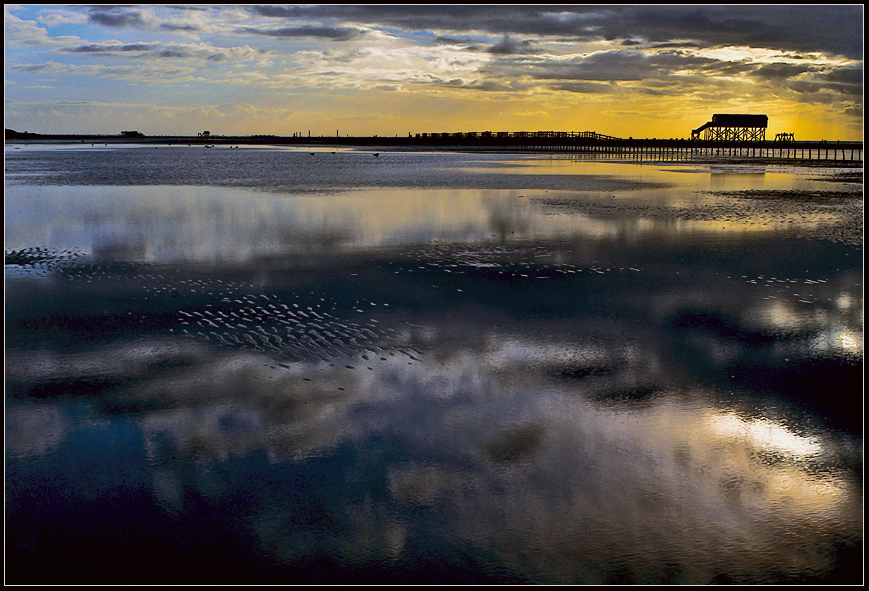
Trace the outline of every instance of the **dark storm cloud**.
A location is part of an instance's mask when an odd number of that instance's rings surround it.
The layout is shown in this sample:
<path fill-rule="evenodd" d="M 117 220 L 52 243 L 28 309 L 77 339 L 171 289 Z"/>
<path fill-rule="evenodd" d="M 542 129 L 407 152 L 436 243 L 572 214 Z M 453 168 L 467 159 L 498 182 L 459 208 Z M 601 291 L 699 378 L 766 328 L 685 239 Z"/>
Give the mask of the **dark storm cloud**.
<path fill-rule="evenodd" d="M 269 29 L 250 27 L 237 28 L 235 32 L 257 35 L 284 38 L 313 37 L 324 38 L 339 41 L 349 40 L 364 34 L 364 31 L 356 28 L 346 27 L 310 26 L 300 26 L 296 27 L 289 27 L 277 29 Z"/>
<path fill-rule="evenodd" d="M 863 93 L 863 69 L 856 67 L 825 68 L 821 66 L 813 66 L 805 64 L 789 64 L 775 63 L 758 67 L 751 75 L 757 78 L 776 83 L 783 83 L 786 88 L 798 93 L 829 93 L 861 97 Z"/>
<path fill-rule="evenodd" d="M 809 79 L 789 81 L 785 86 L 796 93 L 816 94 L 820 93 L 845 95 L 850 98 L 862 98 L 863 94 L 863 86 L 862 79 L 858 80 L 850 80 L 838 76 L 836 71 L 813 77 Z"/>
<path fill-rule="evenodd" d="M 626 30 L 635 30 L 637 35 L 653 42 L 671 42 L 675 40 L 691 40 L 706 46 L 746 45 L 789 51 L 821 51 L 856 58 L 862 57 L 862 8 L 858 6 L 770 6 L 704 6 L 630 7 L 619 13 L 623 20 L 607 19 L 601 23 L 603 34 L 619 37 Z"/>
<path fill-rule="evenodd" d="M 451 37 L 439 36 L 434 39 L 434 43 L 438 45 L 462 45 L 476 47 L 477 42 L 467 37 Z"/>
<path fill-rule="evenodd" d="M 569 82 L 551 85 L 553 90 L 589 94 L 604 94 L 611 93 L 617 90 L 617 85 L 609 83 L 583 82 Z"/>
<path fill-rule="evenodd" d="M 738 76 L 754 72 L 758 67 L 755 63 L 748 61 L 726 61 L 694 55 L 676 50 L 659 52 L 648 57 L 649 64 L 653 67 L 663 76 L 668 76 L 674 71 L 690 71 L 712 76 Z"/>
<path fill-rule="evenodd" d="M 135 52 L 149 51 L 155 48 L 153 45 L 144 43 L 134 43 L 132 44 L 123 44 L 101 45 L 91 44 L 68 48 L 63 50 L 74 53 L 96 53 Z"/>
<path fill-rule="evenodd" d="M 861 5 L 820 6 L 807 5 L 717 6 L 669 6 L 511 5 L 434 6 L 430 5 L 320 5 L 283 7 L 255 6 L 247 8 L 260 16 L 291 19 L 336 19 L 342 22 L 356 22 L 374 26 L 391 26 L 413 31 L 430 30 L 458 32 L 474 30 L 498 35 L 513 34 L 523 36 L 538 35 L 563 37 L 574 40 L 644 40 L 651 43 L 679 43 L 699 47 L 745 45 L 790 51 L 819 51 L 862 59 L 863 10 Z"/>
<path fill-rule="evenodd" d="M 62 51 L 73 53 L 99 55 L 114 57 L 125 57 L 139 59 L 195 59 L 206 60 L 210 62 L 221 62 L 247 60 L 256 56 L 249 51 L 236 51 L 230 49 L 193 44 L 168 44 L 159 42 L 122 44 L 108 42 L 110 43 L 81 45 L 63 49 Z"/>
<path fill-rule="evenodd" d="M 862 84 L 862 68 L 842 68 L 832 69 L 822 74 L 822 67 L 807 64 L 777 63 L 760 65 L 751 61 L 724 61 L 674 50 L 650 54 L 629 50 L 616 50 L 584 56 L 576 56 L 566 60 L 535 59 L 531 57 L 504 58 L 486 68 L 489 73 L 498 72 L 510 76 L 526 75 L 539 80 L 606 82 L 613 81 L 644 81 L 647 86 L 656 81 L 700 82 L 703 78 L 751 77 L 763 82 L 779 82 L 796 78 L 804 74 L 822 75 L 826 83 L 840 87 L 851 85 L 855 87 Z M 673 72 L 682 72 L 678 77 L 673 78 Z M 583 89 L 581 85 L 569 88 Z"/>
<path fill-rule="evenodd" d="M 89 23 L 112 27 L 144 27 L 145 23 L 138 11 L 133 11 L 127 10 L 121 7 L 99 7 L 90 10 L 88 16 Z"/>
<path fill-rule="evenodd" d="M 158 28 L 162 30 L 171 31 L 198 31 L 202 29 L 199 26 L 190 24 L 185 24 L 161 23 Z"/>
<path fill-rule="evenodd" d="M 846 68 L 839 68 L 824 74 L 828 81 L 849 85 L 860 86 L 862 89 L 863 81 L 863 68 L 851 67 Z"/>
<path fill-rule="evenodd" d="M 704 47 L 700 44 L 695 42 L 667 42 L 665 43 L 657 43 L 650 45 L 650 49 L 665 49 L 669 48 L 692 49 L 698 49 Z"/>
<path fill-rule="evenodd" d="M 611 51 L 592 55 L 588 57 L 553 63 L 549 62 L 533 73 L 534 77 L 540 79 L 579 80 L 593 81 L 630 80 L 640 80 L 657 76 L 657 69 L 654 63 L 646 56 L 635 52 L 623 51 Z"/>
<path fill-rule="evenodd" d="M 532 57 L 519 58 L 509 61 L 503 60 L 491 66 L 491 71 L 498 70 L 513 76 L 524 74 L 540 80 L 550 79 L 566 81 L 634 81 L 660 79 L 666 79 L 671 76 L 673 71 L 701 72 L 705 75 L 724 76 L 736 76 L 753 72 L 757 66 L 747 62 L 726 62 L 672 51 L 651 55 L 630 50 L 617 50 L 584 56 L 576 56 L 566 60 L 554 60 L 545 59 L 537 61 Z"/>
<path fill-rule="evenodd" d="M 158 57 L 165 58 L 184 58 L 189 57 L 188 53 L 176 50 L 170 50 L 162 50 L 157 53 Z"/>
<path fill-rule="evenodd" d="M 306 7 L 298 6 L 280 6 L 258 5 L 248 7 L 250 10 L 259 15 L 269 17 L 294 18 L 299 18 L 309 16 L 309 12 Z"/>
<path fill-rule="evenodd" d="M 717 80 L 723 85 L 731 84 L 730 79 L 751 79 L 760 84 L 784 85 L 795 92 L 804 93 L 820 92 L 858 95 L 862 93 L 862 67 L 834 68 L 802 63 L 781 63 L 759 64 L 751 60 L 729 61 L 700 56 L 682 50 L 668 50 L 650 54 L 628 48 L 585 55 L 572 56 L 568 59 L 552 59 L 548 56 L 524 55 L 501 55 L 493 62 L 481 68 L 481 73 L 494 79 L 531 79 L 539 81 L 551 89 L 579 93 L 598 94 L 616 92 L 619 82 L 639 83 L 631 87 L 648 94 L 670 95 L 682 88 L 687 88 Z"/>
<path fill-rule="evenodd" d="M 488 92 L 514 92 L 526 89 L 526 85 L 513 81 L 477 80 L 469 81 L 465 81 L 461 79 L 453 79 L 448 81 L 436 80 L 431 80 L 434 85 L 452 88 L 457 88 Z"/>
<path fill-rule="evenodd" d="M 753 73 L 757 77 L 767 80 L 774 81 L 780 81 L 796 77 L 807 72 L 817 71 L 820 68 L 806 64 L 773 63 L 758 67 Z"/>
<path fill-rule="evenodd" d="M 491 53 L 498 55 L 525 54 L 534 52 L 533 42 L 529 40 L 518 41 L 506 35 L 503 40 L 494 45 L 487 50 Z"/>

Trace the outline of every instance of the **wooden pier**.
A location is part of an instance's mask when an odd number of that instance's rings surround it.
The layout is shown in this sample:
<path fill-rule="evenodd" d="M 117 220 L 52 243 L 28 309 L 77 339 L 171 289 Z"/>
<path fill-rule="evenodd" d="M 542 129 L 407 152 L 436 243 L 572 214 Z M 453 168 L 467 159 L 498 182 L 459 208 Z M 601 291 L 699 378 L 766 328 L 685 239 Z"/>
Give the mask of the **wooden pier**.
<path fill-rule="evenodd" d="M 658 158 L 667 160 L 717 156 L 750 159 L 820 160 L 857 162 L 862 160 L 862 142 L 840 141 L 732 141 L 689 139 L 622 139 L 587 132 L 543 135 L 531 134 L 511 134 L 498 137 L 477 135 L 458 137 L 454 134 L 431 134 L 427 137 L 405 138 L 415 144 L 430 147 L 470 149 L 477 148 L 516 151 L 548 152 L 552 151 L 582 154 L 596 154 L 641 159 Z"/>
<path fill-rule="evenodd" d="M 213 136 L 207 141 L 211 143 L 257 143 L 307 146 L 324 145 L 355 147 L 375 146 L 389 148 L 524 152 L 553 152 L 610 156 L 628 159 L 650 159 L 675 160 L 714 157 L 748 159 L 807 160 L 856 163 L 862 161 L 863 142 L 845 141 L 719 141 L 696 139 L 623 139 L 590 132 L 536 132 L 484 133 L 465 132 L 460 133 L 422 134 L 405 137 L 340 137 L 336 136 L 300 137 L 221 138 Z"/>
<path fill-rule="evenodd" d="M 6 141 L 49 142 L 170 144 L 179 145 L 288 145 L 304 147 L 327 146 L 384 149 L 423 149 L 522 152 L 551 152 L 596 155 L 641 160 L 687 160 L 707 158 L 766 159 L 793 161 L 821 161 L 851 163 L 862 163 L 863 141 L 712 140 L 702 139 L 653 139 L 618 138 L 592 132 L 539 132 L 479 132 L 427 133 L 404 136 L 293 136 L 260 135 L 246 136 L 149 136 L 133 137 L 97 135 L 46 135 L 30 134 L 25 138 L 6 137 Z"/>

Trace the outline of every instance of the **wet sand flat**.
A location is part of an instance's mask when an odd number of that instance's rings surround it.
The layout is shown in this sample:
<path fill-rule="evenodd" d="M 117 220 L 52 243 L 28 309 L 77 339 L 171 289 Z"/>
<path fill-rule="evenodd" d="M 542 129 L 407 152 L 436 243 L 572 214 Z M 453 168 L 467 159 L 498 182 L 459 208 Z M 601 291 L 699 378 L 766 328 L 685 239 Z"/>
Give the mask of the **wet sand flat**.
<path fill-rule="evenodd" d="M 635 163 L 528 155 L 344 151 L 334 154 L 285 149 L 107 148 L 40 147 L 12 152 L 7 145 L 6 226 L 6 388 L 7 576 L 10 583 L 212 584 L 217 583 L 736 584 L 855 583 L 862 578 L 862 184 L 850 169 L 716 163 Z"/>

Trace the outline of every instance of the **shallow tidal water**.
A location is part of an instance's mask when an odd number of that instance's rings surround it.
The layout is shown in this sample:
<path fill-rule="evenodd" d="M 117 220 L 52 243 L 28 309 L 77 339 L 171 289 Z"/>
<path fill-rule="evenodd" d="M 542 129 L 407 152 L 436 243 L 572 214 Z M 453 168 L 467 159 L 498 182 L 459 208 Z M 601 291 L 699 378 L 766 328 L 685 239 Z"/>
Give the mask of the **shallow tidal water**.
<path fill-rule="evenodd" d="M 636 163 L 567 156 L 240 148 L 7 144 L 5 154 L 5 297 L 6 575 L 8 583 L 578 583 L 688 584 L 861 583 L 863 560 L 863 185 L 835 182 L 836 170 L 713 163 Z"/>

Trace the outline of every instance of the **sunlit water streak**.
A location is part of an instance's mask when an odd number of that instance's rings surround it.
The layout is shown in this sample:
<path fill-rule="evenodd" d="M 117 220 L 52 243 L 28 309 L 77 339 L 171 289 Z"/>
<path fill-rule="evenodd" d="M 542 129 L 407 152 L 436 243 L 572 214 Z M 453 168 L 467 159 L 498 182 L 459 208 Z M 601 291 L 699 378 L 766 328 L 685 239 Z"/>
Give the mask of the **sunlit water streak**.
<path fill-rule="evenodd" d="M 528 156 L 342 152 L 252 149 L 26 147 L 6 155 L 6 398 L 7 570 L 10 582 L 315 583 L 323 582 L 524 583 L 859 583 L 862 563 L 862 240 L 840 229 L 862 218 L 862 201 L 816 171 L 753 166 L 645 164 Z M 727 191 L 829 191 L 826 198 L 804 203 Z"/>

